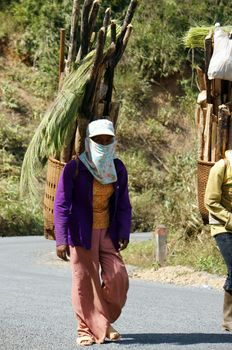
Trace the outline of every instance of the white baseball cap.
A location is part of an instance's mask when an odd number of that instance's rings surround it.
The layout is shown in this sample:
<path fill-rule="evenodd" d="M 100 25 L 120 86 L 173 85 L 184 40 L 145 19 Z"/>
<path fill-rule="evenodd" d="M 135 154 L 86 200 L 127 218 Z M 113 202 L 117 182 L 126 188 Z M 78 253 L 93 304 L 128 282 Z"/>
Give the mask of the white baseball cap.
<path fill-rule="evenodd" d="M 114 127 L 112 122 L 106 119 L 97 119 L 99 120 L 92 121 L 88 126 L 88 131 L 89 137 L 93 137 L 99 135 L 108 135 L 115 136 L 115 134 Z"/>

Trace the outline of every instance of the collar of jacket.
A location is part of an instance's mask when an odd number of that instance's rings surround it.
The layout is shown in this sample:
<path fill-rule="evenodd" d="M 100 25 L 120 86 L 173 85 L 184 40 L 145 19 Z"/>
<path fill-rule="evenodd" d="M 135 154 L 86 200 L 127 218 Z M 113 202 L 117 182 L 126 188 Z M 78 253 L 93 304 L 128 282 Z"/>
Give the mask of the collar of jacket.
<path fill-rule="evenodd" d="M 90 199 L 92 203 L 93 193 L 93 181 L 94 177 L 93 176 L 89 171 L 82 161 L 80 159 L 78 167 L 78 174 L 80 171 L 80 173 L 84 172 L 86 174 L 83 174 L 90 183 L 89 199 Z M 112 183 L 112 184 L 114 188 L 115 202 L 115 207 L 116 207 L 118 199 L 119 187 L 119 182 L 117 178 L 116 182 Z M 118 177 L 120 170 L 120 163 L 117 158 L 113 160 L 114 161 L 117 174 Z"/>

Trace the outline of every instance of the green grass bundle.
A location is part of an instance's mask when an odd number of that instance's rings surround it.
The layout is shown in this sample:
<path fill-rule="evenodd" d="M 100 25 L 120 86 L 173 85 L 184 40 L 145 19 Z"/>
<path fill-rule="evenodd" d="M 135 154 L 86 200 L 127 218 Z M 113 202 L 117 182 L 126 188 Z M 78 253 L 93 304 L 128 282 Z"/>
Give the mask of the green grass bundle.
<path fill-rule="evenodd" d="M 66 79 L 56 98 L 45 115 L 35 133 L 25 154 L 22 167 L 21 173 L 20 190 L 21 194 L 29 193 L 32 198 L 36 197 L 40 183 L 39 179 L 40 177 L 41 171 L 45 165 L 49 156 L 54 156 L 60 153 L 62 147 L 66 142 L 66 140 L 70 140 L 70 136 L 73 132 L 84 95 L 86 85 L 89 78 L 93 62 L 95 52 L 91 52 L 82 62 L 77 69 L 72 71 L 72 72 Z"/>
<path fill-rule="evenodd" d="M 205 37 L 209 34 L 210 30 L 211 31 L 213 32 L 215 28 L 214 26 L 204 26 L 200 27 L 191 27 L 185 35 L 183 39 L 184 44 L 186 48 L 204 48 Z M 229 33 L 232 29 L 232 26 L 228 26 L 224 27 L 221 27 L 224 31 Z"/>

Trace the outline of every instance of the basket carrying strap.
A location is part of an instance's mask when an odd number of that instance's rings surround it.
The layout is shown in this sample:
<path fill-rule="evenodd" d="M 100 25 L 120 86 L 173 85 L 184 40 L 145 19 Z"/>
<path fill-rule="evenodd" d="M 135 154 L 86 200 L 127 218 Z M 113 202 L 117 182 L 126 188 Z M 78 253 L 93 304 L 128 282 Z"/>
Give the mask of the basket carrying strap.
<path fill-rule="evenodd" d="M 225 166 L 224 171 L 224 176 L 223 183 L 226 183 L 227 178 L 226 180 L 225 176 L 226 178 L 226 174 L 227 166 L 231 164 L 230 163 L 228 159 L 224 158 L 223 161 L 224 159 L 224 168 Z"/>
<path fill-rule="evenodd" d="M 79 168 L 78 170 L 79 164 L 79 160 L 78 156 L 75 160 L 76 164 L 76 168 L 75 171 L 73 178 L 74 181 L 78 175 L 78 172 Z"/>

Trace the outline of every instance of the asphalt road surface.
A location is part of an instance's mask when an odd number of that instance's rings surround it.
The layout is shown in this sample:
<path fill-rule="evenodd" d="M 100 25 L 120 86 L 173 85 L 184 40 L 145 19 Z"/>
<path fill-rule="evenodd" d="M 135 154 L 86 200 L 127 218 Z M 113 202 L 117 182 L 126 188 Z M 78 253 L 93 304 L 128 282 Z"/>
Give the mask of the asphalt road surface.
<path fill-rule="evenodd" d="M 42 237 L 19 237 L 17 238 L 0 238 L 0 350 L 73 350 L 78 348 L 75 343 L 76 331 L 76 322 L 72 311 L 70 293 L 71 276 L 68 263 L 60 262 L 54 255 L 54 242 L 47 241 Z M 221 331 L 221 325 L 223 293 L 212 289 L 183 287 L 131 279 L 128 300 L 120 318 L 114 326 L 123 334 L 120 343 L 107 342 L 101 345 L 93 345 L 92 349 L 112 350 L 119 349 L 135 349 L 174 350 L 178 349 L 189 350 L 221 350 L 232 349 L 232 334 Z"/>

